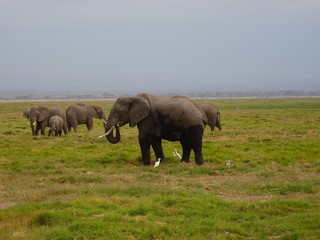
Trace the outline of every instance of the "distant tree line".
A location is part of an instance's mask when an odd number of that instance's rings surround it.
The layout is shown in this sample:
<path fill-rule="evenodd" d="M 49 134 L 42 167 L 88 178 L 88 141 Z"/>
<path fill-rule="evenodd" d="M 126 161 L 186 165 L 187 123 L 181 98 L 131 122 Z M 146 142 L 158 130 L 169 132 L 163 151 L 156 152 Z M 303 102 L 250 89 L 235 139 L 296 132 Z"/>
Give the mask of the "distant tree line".
<path fill-rule="evenodd" d="M 179 95 L 183 95 L 192 98 L 262 98 L 293 97 L 320 97 L 320 90 L 308 91 L 300 91 L 285 90 L 281 91 L 244 91 L 222 92 L 205 91 L 203 92 L 188 92 L 180 93 L 175 92 L 169 93 L 159 93 L 157 94 L 165 97 L 169 97 Z M 132 93 L 128 94 L 122 93 L 111 93 L 107 92 L 102 94 L 77 94 L 73 95 L 69 94 L 65 95 L 47 95 L 43 96 L 39 95 L 33 95 L 33 94 L 17 96 L 8 98 L 9 97 L 1 97 L 0 95 L 0 100 L 30 100 L 45 99 L 49 100 L 60 99 L 114 99 L 125 95 L 130 96 L 138 94 L 136 93 Z"/>
<path fill-rule="evenodd" d="M 280 97 L 319 97 L 320 95 L 320 90 L 318 91 L 297 91 L 286 90 L 282 91 L 265 91 L 267 92 L 259 91 L 245 91 L 223 92 L 212 92 L 208 91 L 204 92 L 199 92 L 189 93 L 188 96 L 192 98 L 259 98 Z"/>

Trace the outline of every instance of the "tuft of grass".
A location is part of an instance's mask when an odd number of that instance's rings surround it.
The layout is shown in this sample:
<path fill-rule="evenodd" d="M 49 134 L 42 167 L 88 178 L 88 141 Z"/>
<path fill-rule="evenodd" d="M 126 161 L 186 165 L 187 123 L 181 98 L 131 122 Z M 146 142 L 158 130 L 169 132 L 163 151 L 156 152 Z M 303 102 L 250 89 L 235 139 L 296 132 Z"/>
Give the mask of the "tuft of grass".
<path fill-rule="evenodd" d="M 260 189 L 263 190 L 270 192 L 274 192 L 279 193 L 282 195 L 286 195 L 292 193 L 301 193 L 310 194 L 318 192 L 319 186 L 318 184 L 318 186 L 311 184 L 291 183 L 281 183 L 277 184 L 268 184 Z"/>

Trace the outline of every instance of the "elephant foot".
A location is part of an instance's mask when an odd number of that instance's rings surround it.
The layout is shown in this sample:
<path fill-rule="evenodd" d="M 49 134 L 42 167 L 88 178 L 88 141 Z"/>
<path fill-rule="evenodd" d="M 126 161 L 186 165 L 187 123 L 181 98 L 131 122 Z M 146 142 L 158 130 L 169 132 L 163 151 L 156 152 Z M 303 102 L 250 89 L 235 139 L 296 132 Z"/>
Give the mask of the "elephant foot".
<path fill-rule="evenodd" d="M 204 161 L 202 160 L 198 161 L 196 161 L 196 164 L 199 165 L 199 166 L 204 164 Z"/>
<path fill-rule="evenodd" d="M 181 162 L 189 163 L 190 162 L 189 159 L 181 159 Z"/>
<path fill-rule="evenodd" d="M 143 165 L 146 166 L 147 166 L 151 165 L 151 161 L 149 160 L 141 160 L 143 161 Z"/>

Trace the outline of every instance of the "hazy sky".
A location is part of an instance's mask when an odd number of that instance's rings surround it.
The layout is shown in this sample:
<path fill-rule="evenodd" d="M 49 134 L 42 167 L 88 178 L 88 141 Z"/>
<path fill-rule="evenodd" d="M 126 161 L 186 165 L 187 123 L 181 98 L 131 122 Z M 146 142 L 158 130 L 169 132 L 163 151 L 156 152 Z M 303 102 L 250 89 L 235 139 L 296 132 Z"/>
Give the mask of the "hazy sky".
<path fill-rule="evenodd" d="M 113 91 L 207 91 L 264 90 L 305 90 L 320 89 L 320 0 L 314 0 L 86 0 L 0 0 L 0 75 L 1 91 L 22 90 L 26 92 L 33 90 L 78 92 L 95 91 L 105 92 Z"/>

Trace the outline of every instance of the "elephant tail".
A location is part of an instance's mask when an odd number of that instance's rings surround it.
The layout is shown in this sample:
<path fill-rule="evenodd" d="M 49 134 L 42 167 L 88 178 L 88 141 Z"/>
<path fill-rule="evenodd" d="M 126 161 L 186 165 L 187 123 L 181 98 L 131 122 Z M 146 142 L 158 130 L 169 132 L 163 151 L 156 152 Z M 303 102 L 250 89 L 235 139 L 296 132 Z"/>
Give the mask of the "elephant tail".
<path fill-rule="evenodd" d="M 55 131 L 56 131 L 57 127 L 54 123 L 53 125 L 50 126 L 50 130 Z"/>
<path fill-rule="evenodd" d="M 217 119 L 216 126 L 219 130 L 220 132 L 222 129 L 220 121 L 220 112 L 218 112 L 217 115 Z"/>

